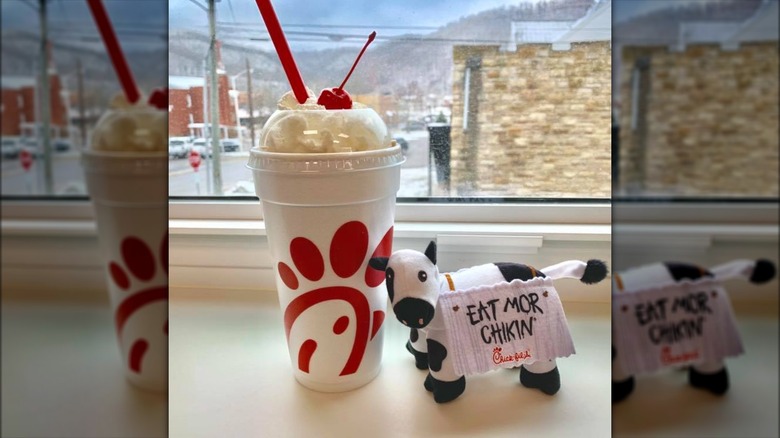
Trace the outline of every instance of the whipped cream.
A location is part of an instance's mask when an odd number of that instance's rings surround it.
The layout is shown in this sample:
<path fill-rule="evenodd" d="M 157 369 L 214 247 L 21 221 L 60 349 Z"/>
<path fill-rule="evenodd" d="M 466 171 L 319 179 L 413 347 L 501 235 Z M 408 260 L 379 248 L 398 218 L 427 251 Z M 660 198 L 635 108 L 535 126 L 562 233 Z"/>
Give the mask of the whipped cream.
<path fill-rule="evenodd" d="M 356 152 L 381 149 L 391 147 L 394 143 L 384 122 L 374 110 L 358 103 L 353 103 L 353 108 L 348 110 L 328 110 L 323 106 L 316 103 L 317 99 L 311 90 L 307 89 L 309 97 L 304 104 L 298 103 L 292 91 L 287 93 L 278 101 L 278 109 L 265 124 L 261 137 L 261 149 L 270 152 L 297 153 L 323 153 Z"/>
<path fill-rule="evenodd" d="M 113 98 L 108 111 L 101 117 L 91 136 L 90 149 L 95 151 L 114 152 L 167 152 L 168 112 L 149 105 L 143 97 L 134 104 L 130 104 L 123 95 L 119 94 Z"/>

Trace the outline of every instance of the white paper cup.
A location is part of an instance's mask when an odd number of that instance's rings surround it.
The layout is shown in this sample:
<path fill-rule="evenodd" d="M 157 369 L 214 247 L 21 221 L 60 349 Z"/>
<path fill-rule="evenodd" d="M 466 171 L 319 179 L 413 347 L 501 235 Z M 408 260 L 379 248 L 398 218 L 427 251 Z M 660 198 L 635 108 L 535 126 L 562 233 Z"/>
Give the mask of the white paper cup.
<path fill-rule="evenodd" d="M 369 258 L 377 256 L 390 256 L 396 194 L 400 183 L 400 166 L 404 160 L 399 146 L 386 149 L 352 153 L 312 154 L 292 154 L 267 152 L 251 149 L 248 167 L 253 170 L 256 193 L 262 202 L 264 218 L 287 337 L 288 349 L 295 378 L 309 389 L 327 392 L 347 391 L 367 384 L 378 374 L 381 365 L 384 321 L 386 316 L 387 293 L 384 284 L 384 273 L 368 267 Z"/>
<path fill-rule="evenodd" d="M 87 186 L 95 212 L 99 242 L 105 270 L 113 315 L 125 373 L 130 382 L 139 387 L 155 391 L 167 391 L 168 333 L 167 315 L 168 307 L 168 231 L 167 221 L 168 209 L 167 188 L 168 166 L 167 153 L 117 153 L 84 151 L 82 155 L 82 163 L 85 173 Z"/>

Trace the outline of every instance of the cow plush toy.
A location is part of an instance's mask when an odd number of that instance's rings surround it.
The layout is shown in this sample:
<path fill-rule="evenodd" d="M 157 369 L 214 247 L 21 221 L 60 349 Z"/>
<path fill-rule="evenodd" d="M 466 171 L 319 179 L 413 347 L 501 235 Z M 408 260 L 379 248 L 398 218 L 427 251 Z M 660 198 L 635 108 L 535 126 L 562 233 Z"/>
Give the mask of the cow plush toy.
<path fill-rule="evenodd" d="M 524 302 L 529 310 L 537 300 L 549 299 L 557 306 L 559 318 L 556 332 L 565 332 L 571 348 L 565 355 L 573 354 L 573 347 L 557 293 L 552 286 L 551 280 L 561 278 L 575 278 L 587 284 L 597 283 L 606 277 L 607 271 L 605 263 L 598 260 L 565 262 L 540 270 L 519 263 L 491 263 L 448 273 L 440 273 L 437 266 L 436 245 L 432 240 L 423 254 L 412 250 L 398 250 L 388 258 L 371 258 L 370 267 L 385 271 L 387 290 L 395 316 L 404 325 L 410 328 L 410 337 L 405 348 L 414 356 L 417 368 L 430 370 L 424 382 L 425 389 L 432 392 L 436 403 L 450 402 L 461 395 L 465 389 L 465 375 L 456 369 L 455 358 L 462 351 L 453 351 L 456 345 L 452 327 L 443 315 L 442 302 L 453 296 L 495 290 L 499 293 L 523 291 L 526 284 L 532 283 L 540 292 L 526 294 L 532 298 Z M 555 359 L 562 354 L 547 354 L 551 359 L 533 361 L 520 353 L 507 357 L 506 361 L 518 360 L 517 364 L 503 363 L 502 368 L 521 366 L 520 381 L 526 387 L 538 389 L 549 395 L 555 394 L 560 387 L 560 378 Z M 519 310 L 524 304 L 512 300 L 511 295 L 503 306 L 499 303 L 499 312 L 513 306 Z M 505 361 L 500 354 L 500 347 L 495 347 L 493 360 Z M 470 317 L 475 318 L 476 311 L 472 310 Z M 502 336 L 501 331 L 496 329 L 497 336 Z M 546 316 L 555 313 L 549 310 Z M 450 297 L 440 298 L 448 293 Z M 488 310 L 485 316 L 490 318 Z M 464 308 L 459 315 L 464 315 Z M 459 306 L 454 306 L 456 312 Z"/>
<path fill-rule="evenodd" d="M 622 401 L 632 393 L 635 385 L 634 375 L 671 367 L 688 367 L 688 381 L 691 386 L 719 395 L 723 394 L 729 389 L 729 380 L 724 358 L 742 354 L 742 344 L 736 326 L 730 302 L 721 282 L 734 278 L 744 278 L 755 284 L 769 282 L 775 275 L 774 264 L 766 260 L 737 260 L 708 269 L 693 264 L 672 262 L 658 263 L 638 267 L 613 275 L 613 348 L 612 397 L 614 403 Z"/>

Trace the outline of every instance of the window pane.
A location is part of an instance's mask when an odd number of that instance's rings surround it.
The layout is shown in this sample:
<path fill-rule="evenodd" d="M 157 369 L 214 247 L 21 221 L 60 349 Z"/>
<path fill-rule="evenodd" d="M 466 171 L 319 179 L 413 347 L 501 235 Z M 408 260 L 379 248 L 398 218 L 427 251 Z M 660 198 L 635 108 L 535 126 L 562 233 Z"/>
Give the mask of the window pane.
<path fill-rule="evenodd" d="M 85 196 L 86 192 L 80 161 L 80 152 L 88 142 L 95 124 L 112 99 L 121 89 L 101 39 L 85 1 L 49 1 L 45 10 L 48 45 L 42 45 L 41 14 L 35 9 L 40 2 L 2 1 L 2 8 L 2 117 L 2 196 Z M 143 9 L 130 2 L 104 1 L 131 69 L 142 92 L 148 96 L 149 91 L 165 85 L 167 70 L 167 2 L 143 2 Z M 41 82 L 41 72 L 47 70 L 48 79 Z"/>
<path fill-rule="evenodd" d="M 274 3 L 306 85 L 315 92 L 339 85 L 372 29 L 379 34 L 345 87 L 354 100 L 368 105 L 380 115 L 406 154 L 399 197 L 609 198 L 610 192 L 611 2 L 590 0 L 535 2 L 494 1 L 475 2 L 460 0 L 441 5 L 411 4 L 405 6 L 394 1 L 329 3 L 320 9 L 300 0 Z M 251 146 L 259 146 L 261 127 L 276 108 L 279 97 L 290 89 L 255 2 L 219 2 L 216 8 L 216 53 L 219 120 L 218 133 L 223 143 L 215 153 L 210 140 L 210 102 L 202 97 L 209 70 L 209 31 L 207 13 L 188 0 L 170 0 L 170 69 L 171 109 L 169 121 L 171 141 L 185 141 L 185 147 L 171 144 L 170 196 L 254 195 L 251 172 L 245 167 Z M 186 157 L 194 148 L 202 158 L 196 170 Z"/>
<path fill-rule="evenodd" d="M 613 107 L 615 113 L 616 149 L 615 195 L 621 198 L 668 197 L 742 197 L 777 198 L 778 192 L 778 2 L 752 1 L 676 3 L 661 1 L 636 2 L 621 0 L 615 2 L 614 46 L 615 62 Z"/>

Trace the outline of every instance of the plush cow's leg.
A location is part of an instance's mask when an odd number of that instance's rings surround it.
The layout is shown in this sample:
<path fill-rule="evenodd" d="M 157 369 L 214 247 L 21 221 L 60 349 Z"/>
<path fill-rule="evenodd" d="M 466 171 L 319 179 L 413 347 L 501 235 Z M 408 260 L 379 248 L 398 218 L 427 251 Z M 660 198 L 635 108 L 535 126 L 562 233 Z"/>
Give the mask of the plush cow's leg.
<path fill-rule="evenodd" d="M 689 383 L 694 387 L 707 390 L 716 395 L 722 395 L 729 389 L 729 380 L 727 370 L 723 361 L 716 361 L 714 362 L 703 362 L 692 365 L 689 370 Z"/>
<path fill-rule="evenodd" d="M 634 388 L 634 377 L 623 370 L 616 358 L 616 351 L 614 347 L 612 347 L 612 402 L 615 403 L 622 401 L 630 395 Z"/>
<path fill-rule="evenodd" d="M 455 399 L 462 394 L 465 389 L 466 380 L 464 376 L 456 374 L 451 360 L 448 356 L 448 352 L 446 346 L 436 340 L 431 338 L 430 333 L 427 341 L 428 351 L 429 367 L 430 371 L 425 381 L 424 386 L 427 390 L 433 392 L 434 400 L 438 403 L 443 403 L 451 401 Z"/>
<path fill-rule="evenodd" d="M 555 359 L 548 361 L 539 361 L 529 364 L 525 364 L 521 365 L 520 380 L 521 384 L 529 388 L 539 389 L 546 394 L 551 395 L 555 394 L 560 388 L 560 377 Z"/>
<path fill-rule="evenodd" d="M 415 364 L 418 369 L 424 370 L 428 369 L 428 358 L 426 337 L 423 331 L 411 327 L 409 340 L 407 341 L 406 348 L 415 358 Z"/>

